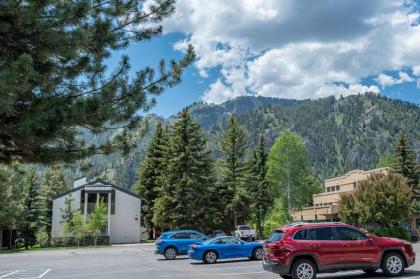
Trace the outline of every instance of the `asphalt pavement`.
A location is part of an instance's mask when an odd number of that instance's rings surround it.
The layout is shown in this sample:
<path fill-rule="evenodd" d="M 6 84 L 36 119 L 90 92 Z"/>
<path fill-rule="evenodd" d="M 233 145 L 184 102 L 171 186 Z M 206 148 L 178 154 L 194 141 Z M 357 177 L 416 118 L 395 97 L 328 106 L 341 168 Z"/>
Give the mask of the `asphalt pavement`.
<path fill-rule="evenodd" d="M 247 259 L 220 261 L 212 266 L 189 260 L 187 257 L 179 257 L 173 261 L 166 260 L 161 256 L 153 254 L 154 245 L 148 244 L 139 244 L 137 245 L 125 245 L 102 248 L 71 249 L 57 250 L 44 250 L 25 253 L 7 254 L 0 254 L 0 279 L 51 279 L 55 278 L 88 279 L 139 279 L 172 278 L 178 279 L 237 278 L 246 279 L 251 278 L 266 279 L 279 278 L 277 275 L 264 271 L 259 261 L 251 261 Z M 384 278 L 379 270 L 376 275 L 368 276 L 359 271 L 321 274 L 317 278 L 373 279 Z M 420 259 L 416 264 L 408 269 L 400 279 L 420 278 Z M 420 255 L 420 244 L 415 244 L 416 255 Z"/>

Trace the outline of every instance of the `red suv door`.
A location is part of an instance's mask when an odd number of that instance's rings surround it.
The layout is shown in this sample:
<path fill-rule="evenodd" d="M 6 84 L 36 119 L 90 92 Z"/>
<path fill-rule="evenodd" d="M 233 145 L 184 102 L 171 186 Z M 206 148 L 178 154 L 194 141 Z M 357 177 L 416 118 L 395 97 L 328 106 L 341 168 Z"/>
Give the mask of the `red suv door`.
<path fill-rule="evenodd" d="M 372 243 L 364 234 L 359 231 L 349 227 L 334 227 L 342 244 L 343 255 L 345 255 L 345 263 L 352 263 L 350 264 L 365 263 L 367 264 L 372 263 L 376 263 L 377 259 L 376 258 L 378 251 L 378 247 L 372 244 Z"/>
<path fill-rule="evenodd" d="M 336 237 L 332 227 L 320 227 L 318 228 L 309 229 L 308 243 L 313 254 L 314 253 L 318 261 L 321 266 L 328 266 L 342 264 L 345 260 L 343 256 L 342 246 L 342 242 Z"/>

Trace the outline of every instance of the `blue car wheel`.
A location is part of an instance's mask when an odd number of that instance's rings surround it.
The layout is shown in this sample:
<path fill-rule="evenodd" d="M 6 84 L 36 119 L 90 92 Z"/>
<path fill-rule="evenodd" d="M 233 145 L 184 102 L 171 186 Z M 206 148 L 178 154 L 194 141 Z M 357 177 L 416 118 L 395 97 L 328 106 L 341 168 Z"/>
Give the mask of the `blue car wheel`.
<path fill-rule="evenodd" d="M 252 258 L 255 260 L 261 260 L 263 259 L 264 251 L 262 247 L 258 247 L 254 249 L 253 252 Z"/>
<path fill-rule="evenodd" d="M 217 257 L 218 259 L 217 253 L 214 251 L 207 251 L 204 255 L 203 259 L 204 263 L 209 264 L 213 264 L 217 262 Z"/>
<path fill-rule="evenodd" d="M 172 247 L 169 247 L 165 249 L 164 253 L 164 257 L 168 260 L 174 260 L 176 258 L 177 254 L 177 253 L 176 249 Z"/>

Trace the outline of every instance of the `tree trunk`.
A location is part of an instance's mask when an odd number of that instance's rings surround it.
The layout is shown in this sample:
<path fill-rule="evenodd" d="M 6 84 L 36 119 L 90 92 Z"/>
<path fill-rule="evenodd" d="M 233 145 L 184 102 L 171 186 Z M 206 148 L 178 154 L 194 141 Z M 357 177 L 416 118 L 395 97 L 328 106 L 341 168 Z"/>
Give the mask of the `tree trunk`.
<path fill-rule="evenodd" d="M 9 250 L 12 249 L 12 245 L 13 231 L 14 230 L 10 229 L 9 242 Z"/>
<path fill-rule="evenodd" d="M 0 252 L 2 250 L 3 246 L 3 229 L 4 228 L 0 227 Z"/>

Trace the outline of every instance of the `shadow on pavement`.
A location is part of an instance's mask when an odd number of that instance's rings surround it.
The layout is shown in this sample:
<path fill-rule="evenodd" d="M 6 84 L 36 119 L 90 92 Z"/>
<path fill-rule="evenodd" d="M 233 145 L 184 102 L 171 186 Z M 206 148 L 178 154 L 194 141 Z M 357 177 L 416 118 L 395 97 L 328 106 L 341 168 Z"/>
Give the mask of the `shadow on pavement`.
<path fill-rule="evenodd" d="M 156 260 L 158 261 L 172 261 L 183 260 L 187 260 L 190 258 L 186 257 L 176 257 L 176 259 L 172 260 L 168 260 L 164 258 L 160 258 Z"/>
<path fill-rule="evenodd" d="M 191 265 L 200 265 L 211 266 L 223 264 L 235 263 L 242 262 L 253 262 L 257 263 L 260 261 L 256 261 L 247 259 L 240 259 L 236 260 L 226 260 L 218 261 L 214 264 L 206 264 L 202 262 L 198 261 L 196 262 L 192 262 Z"/>
<path fill-rule="evenodd" d="M 374 274 L 369 275 L 364 273 L 356 274 L 346 274 L 334 275 L 334 273 L 330 273 L 330 274 L 326 273 L 318 274 L 321 275 L 325 275 L 321 277 L 323 278 L 321 279 L 333 279 L 337 278 L 352 279 L 377 279 L 390 278 L 385 276 L 382 272 L 379 271 Z M 403 278 L 419 278 L 420 274 L 420 271 L 414 270 L 407 270 L 400 276 Z"/>

